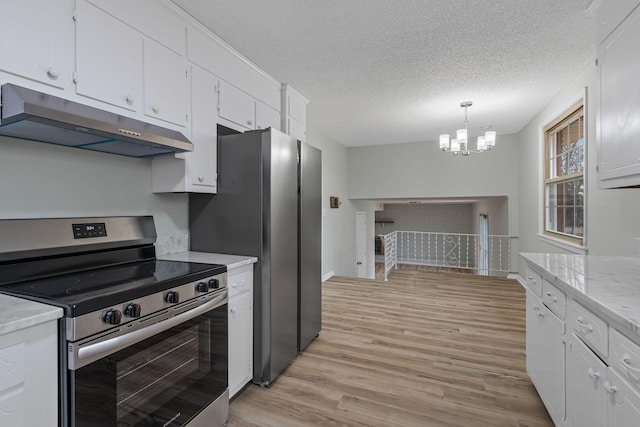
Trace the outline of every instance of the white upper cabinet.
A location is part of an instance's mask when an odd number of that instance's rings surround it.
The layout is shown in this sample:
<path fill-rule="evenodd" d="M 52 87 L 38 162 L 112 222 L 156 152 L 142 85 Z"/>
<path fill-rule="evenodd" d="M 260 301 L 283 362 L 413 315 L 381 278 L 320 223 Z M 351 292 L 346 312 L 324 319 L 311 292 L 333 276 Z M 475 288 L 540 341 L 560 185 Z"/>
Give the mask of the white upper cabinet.
<path fill-rule="evenodd" d="M 596 19 L 597 43 L 602 43 L 611 32 L 617 28 L 629 14 L 640 2 L 637 0 L 606 0 L 604 1 L 600 1 L 596 10 Z"/>
<path fill-rule="evenodd" d="M 197 192 L 215 192 L 217 179 L 217 126 L 215 118 L 216 114 L 216 92 L 217 78 L 196 66 L 192 66 L 192 139 L 195 149 L 191 155 L 193 172 L 191 178 L 191 182 Z"/>
<path fill-rule="evenodd" d="M 598 48 L 599 96 L 600 102 L 597 119 L 597 134 L 598 152 L 597 167 L 599 188 L 613 188 L 640 185 L 640 121 L 637 113 L 640 109 L 640 82 L 637 78 L 640 73 L 640 57 L 634 54 L 640 39 L 640 8 L 636 7 L 630 15 L 625 15 L 637 5 L 637 1 L 625 1 L 619 2 L 610 0 L 603 2 L 597 12 L 600 20 L 608 22 L 605 31 L 613 30 L 602 42 Z M 621 19 L 627 16 L 618 26 L 612 19 Z"/>
<path fill-rule="evenodd" d="M 271 128 L 275 129 L 280 130 L 281 122 L 281 117 L 280 112 L 258 101 L 256 103 L 256 116 L 255 129 L 264 129 Z"/>
<path fill-rule="evenodd" d="M 152 162 L 152 191 L 156 193 L 175 192 L 216 193 L 217 179 L 217 92 L 218 78 L 197 66 L 191 65 L 190 69 L 191 79 L 191 112 L 190 116 L 191 132 L 191 140 L 194 146 L 193 152 L 181 154 L 177 156 L 162 156 L 154 158 Z"/>
<path fill-rule="evenodd" d="M 36 0 L 22 0 L 18 1 L 3 2 L 0 10 L 4 18 L 0 27 L 0 38 L 3 42 L 0 46 L 0 74 L 6 72 L 13 76 L 0 77 L 4 83 L 14 76 L 23 77 L 27 81 L 19 83 L 27 86 L 29 80 L 47 84 L 59 88 L 72 88 L 73 58 L 73 0 L 50 1 Z"/>
<path fill-rule="evenodd" d="M 143 103 L 143 37 L 137 32 L 126 24 L 84 0 L 77 0 L 76 7 L 76 92 L 81 95 L 133 111 L 140 111 Z"/>
<path fill-rule="evenodd" d="M 221 79 L 218 86 L 218 114 L 220 118 L 225 119 L 240 126 L 245 129 L 239 129 L 235 126 L 231 125 L 233 128 L 241 131 L 255 129 L 255 100 L 250 96 L 244 92 Z"/>
<path fill-rule="evenodd" d="M 142 34 L 183 56 L 186 50 L 186 22 L 175 10 L 170 2 L 161 0 L 87 0 L 135 29 Z"/>
<path fill-rule="evenodd" d="M 306 108 L 308 100 L 288 84 L 283 84 L 281 91 L 282 113 L 282 131 L 299 140 L 306 141 Z"/>
<path fill-rule="evenodd" d="M 226 82 L 242 90 L 254 98 L 281 112 L 280 83 L 265 73 L 247 60 L 217 37 L 194 24 L 187 27 L 187 59 L 216 75 Z"/>
<path fill-rule="evenodd" d="M 189 102 L 188 70 L 186 61 L 182 56 L 154 41 L 149 39 L 144 39 L 144 113 L 148 116 L 153 117 L 182 126 L 186 126 L 187 122 Z"/>

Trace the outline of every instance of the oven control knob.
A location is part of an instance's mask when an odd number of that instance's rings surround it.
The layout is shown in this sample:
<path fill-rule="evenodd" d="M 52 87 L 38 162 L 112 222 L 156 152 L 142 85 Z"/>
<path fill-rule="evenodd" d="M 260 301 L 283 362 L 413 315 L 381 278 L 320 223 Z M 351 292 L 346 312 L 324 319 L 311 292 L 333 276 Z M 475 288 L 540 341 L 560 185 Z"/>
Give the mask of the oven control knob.
<path fill-rule="evenodd" d="M 113 325 L 117 325 L 121 323 L 122 316 L 122 312 L 120 310 L 114 309 L 109 309 L 103 316 L 103 321 L 108 324 Z"/>
<path fill-rule="evenodd" d="M 135 303 L 131 303 L 126 306 L 124 311 L 124 315 L 128 317 L 136 318 L 141 316 L 141 308 L 140 304 Z"/>
<path fill-rule="evenodd" d="M 208 287 L 211 289 L 219 289 L 219 279 L 218 279 L 213 278 L 208 281 Z"/>
<path fill-rule="evenodd" d="M 203 282 L 199 282 L 196 286 L 196 288 L 195 288 L 197 292 L 201 292 L 203 293 L 208 291 L 208 288 L 207 283 Z"/>
<path fill-rule="evenodd" d="M 179 302 L 179 296 L 178 292 L 174 291 L 170 291 L 166 293 L 165 297 L 165 301 L 168 303 L 172 303 L 174 304 Z"/>

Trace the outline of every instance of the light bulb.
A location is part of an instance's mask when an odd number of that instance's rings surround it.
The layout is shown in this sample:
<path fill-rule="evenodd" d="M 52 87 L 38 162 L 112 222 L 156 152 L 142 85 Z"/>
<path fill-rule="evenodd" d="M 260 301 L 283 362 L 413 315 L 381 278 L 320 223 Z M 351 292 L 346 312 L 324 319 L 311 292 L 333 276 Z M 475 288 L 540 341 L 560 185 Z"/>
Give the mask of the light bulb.
<path fill-rule="evenodd" d="M 479 136 L 477 139 L 477 150 L 483 151 L 487 149 L 486 141 L 484 136 Z"/>
<path fill-rule="evenodd" d="M 464 128 L 462 129 L 458 129 L 457 132 L 457 141 L 460 146 L 466 146 L 467 144 L 467 130 L 468 129 Z"/>
<path fill-rule="evenodd" d="M 447 134 L 443 134 L 441 135 L 440 136 L 440 149 L 445 150 L 449 148 L 449 135 Z"/>
<path fill-rule="evenodd" d="M 495 146 L 496 138 L 496 132 L 494 131 L 487 131 L 485 134 L 486 144 L 488 148 Z"/>

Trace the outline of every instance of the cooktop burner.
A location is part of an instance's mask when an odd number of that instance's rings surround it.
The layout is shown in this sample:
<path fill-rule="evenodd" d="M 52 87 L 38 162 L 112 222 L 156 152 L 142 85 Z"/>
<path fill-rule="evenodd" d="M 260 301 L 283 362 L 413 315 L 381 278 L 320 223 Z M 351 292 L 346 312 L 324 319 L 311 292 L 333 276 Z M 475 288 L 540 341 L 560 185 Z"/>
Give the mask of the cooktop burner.
<path fill-rule="evenodd" d="M 166 290 L 179 285 L 225 272 L 227 266 L 151 259 L 145 261 L 94 269 L 88 271 L 0 286 L 0 292 L 63 307 L 66 317 L 74 317 L 123 302 Z"/>

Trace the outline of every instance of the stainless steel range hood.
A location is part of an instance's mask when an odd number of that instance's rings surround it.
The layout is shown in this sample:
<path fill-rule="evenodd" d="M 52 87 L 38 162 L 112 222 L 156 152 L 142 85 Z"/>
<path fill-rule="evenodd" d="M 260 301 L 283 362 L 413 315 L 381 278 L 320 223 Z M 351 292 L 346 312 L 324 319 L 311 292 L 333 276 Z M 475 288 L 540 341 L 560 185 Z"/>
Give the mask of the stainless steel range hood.
<path fill-rule="evenodd" d="M 134 157 L 145 157 L 193 150 L 193 145 L 179 132 L 126 117 L 36 91 L 11 84 L 3 84 L 0 89 L 1 100 L 0 135 L 51 143 Z"/>

